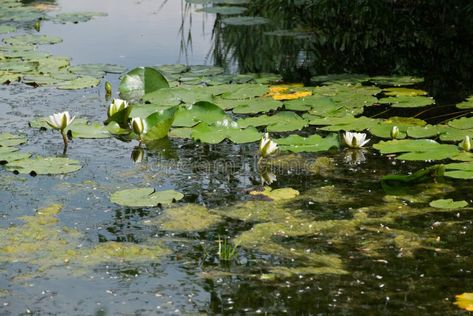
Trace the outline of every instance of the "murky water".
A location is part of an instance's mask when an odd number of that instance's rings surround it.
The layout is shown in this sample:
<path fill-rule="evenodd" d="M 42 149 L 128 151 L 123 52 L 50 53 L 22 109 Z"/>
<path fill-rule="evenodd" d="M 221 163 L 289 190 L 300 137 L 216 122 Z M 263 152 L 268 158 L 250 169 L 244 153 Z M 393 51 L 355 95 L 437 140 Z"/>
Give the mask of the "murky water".
<path fill-rule="evenodd" d="M 257 144 L 237 145 L 228 142 L 217 145 L 197 144 L 188 140 L 164 140 L 147 149 L 143 161 L 136 163 L 130 158 L 137 143 L 110 138 L 93 140 L 73 139 L 66 156 L 80 161 L 83 166 L 78 172 L 59 176 L 41 176 L 15 175 L 0 168 L 0 237 L 5 238 L 18 227 L 11 245 L 23 250 L 16 261 L 6 252 L 1 256 L 9 259 L 0 264 L 0 314 L 5 315 L 33 314 L 72 315 L 234 314 L 381 315 L 447 315 L 464 314 L 453 303 L 455 294 L 472 291 L 472 210 L 451 211 L 428 208 L 428 202 L 435 198 L 452 197 L 471 201 L 468 182 L 452 181 L 417 186 L 399 197 L 386 195 L 378 180 L 384 174 L 417 170 L 423 163 L 406 163 L 381 157 L 372 149 L 359 156 L 342 149 L 323 154 L 289 155 L 271 161 L 277 180 L 271 188 L 295 188 L 301 194 L 294 198 L 275 202 L 249 193 L 262 188 L 255 155 Z M 95 10 L 110 14 L 85 23 L 63 25 L 43 22 L 41 33 L 61 36 L 65 42 L 45 48 L 53 54 L 71 56 L 74 63 L 116 63 L 129 67 L 170 63 L 211 64 L 213 15 L 202 15 L 181 1 L 76 1 L 61 0 L 53 8 L 58 11 Z M 46 156 L 62 156 L 62 143 L 56 132 L 28 128 L 28 120 L 66 110 L 95 121 L 104 121 L 108 102 L 103 94 L 103 86 L 73 92 L 15 84 L 0 87 L 0 131 L 27 135 L 28 141 L 21 149 Z M 165 207 L 135 209 L 117 206 L 108 197 L 116 190 L 146 185 L 158 190 L 175 189 L 186 196 L 178 205 L 198 204 L 211 210 L 189 209 L 189 221 L 201 210 L 207 219 L 216 216 L 213 225 L 204 229 L 165 229 L 165 223 L 180 224 Z M 217 240 L 225 236 L 241 242 L 235 261 L 219 261 Z M 36 212 L 53 204 L 62 204 L 60 213 L 48 214 L 39 225 Z M 120 242 L 132 255 L 108 253 L 107 242 Z M 153 260 L 138 260 L 141 253 L 132 246 L 155 247 Z M 39 248 L 25 248 L 26 241 L 39 239 Z M 106 75 L 116 88 L 119 75 Z M 321 156 L 332 159 L 330 164 L 320 163 Z M 32 236 L 21 235 L 22 229 L 33 231 Z M 152 224 L 164 217 L 168 222 Z M 179 31 L 184 22 L 184 33 Z"/>

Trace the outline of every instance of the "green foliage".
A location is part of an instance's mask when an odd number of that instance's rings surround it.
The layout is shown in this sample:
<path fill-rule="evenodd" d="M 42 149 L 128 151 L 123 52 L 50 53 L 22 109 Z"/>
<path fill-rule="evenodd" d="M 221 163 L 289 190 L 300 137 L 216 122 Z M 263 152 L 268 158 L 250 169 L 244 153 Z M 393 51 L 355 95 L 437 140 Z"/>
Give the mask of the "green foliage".
<path fill-rule="evenodd" d="M 130 100 L 140 100 L 144 95 L 155 91 L 160 89 L 169 87 L 168 81 L 165 78 L 160 72 L 153 68 L 147 67 L 139 67 L 132 70 L 125 75 L 122 79 L 120 83 L 119 88 L 120 95 L 123 99 Z"/>

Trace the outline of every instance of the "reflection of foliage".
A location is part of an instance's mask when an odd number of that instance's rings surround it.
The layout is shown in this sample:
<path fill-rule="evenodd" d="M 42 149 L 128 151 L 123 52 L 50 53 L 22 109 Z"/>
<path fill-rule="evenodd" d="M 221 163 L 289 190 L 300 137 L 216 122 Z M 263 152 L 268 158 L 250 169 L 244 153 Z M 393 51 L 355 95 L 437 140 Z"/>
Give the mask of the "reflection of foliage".
<path fill-rule="evenodd" d="M 297 1 L 279 0 L 271 1 L 255 0 L 250 2 L 248 14 L 270 18 L 273 25 L 242 27 L 227 25 L 222 28 L 218 19 L 214 31 L 215 50 L 214 55 L 217 64 L 221 64 L 230 57 L 238 64 L 241 72 L 280 71 L 289 79 L 301 72 L 307 80 L 308 75 L 341 72 L 356 72 L 373 74 L 394 72 L 421 75 L 427 78 L 435 93 L 440 93 L 443 88 L 465 88 L 466 82 L 470 82 L 473 65 L 470 56 L 473 33 L 471 14 L 473 8 L 468 1 L 374 1 L 370 0 L 356 1 L 341 1 L 313 0 Z M 278 31 L 279 36 L 264 34 L 275 29 L 288 31 Z M 301 32 L 310 34 L 310 37 L 299 36 Z M 288 36 L 289 31 L 296 32 L 295 36 Z"/>

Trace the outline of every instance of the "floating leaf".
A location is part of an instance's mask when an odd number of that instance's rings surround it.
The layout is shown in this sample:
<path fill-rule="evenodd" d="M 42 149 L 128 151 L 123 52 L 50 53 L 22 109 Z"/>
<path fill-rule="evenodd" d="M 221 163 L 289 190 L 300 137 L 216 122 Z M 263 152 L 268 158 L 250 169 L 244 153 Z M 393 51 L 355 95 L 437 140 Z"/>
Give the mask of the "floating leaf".
<path fill-rule="evenodd" d="M 367 81 L 371 78 L 369 76 L 362 74 L 331 74 L 327 75 L 321 75 L 315 76 L 311 78 L 311 81 L 316 82 L 322 82 L 325 84 L 340 84 L 345 85 L 352 84 L 359 84 Z"/>
<path fill-rule="evenodd" d="M 435 104 L 434 99 L 430 97 L 420 96 L 411 96 L 402 95 L 398 96 L 390 97 L 380 99 L 378 103 L 385 104 L 391 104 L 392 107 L 399 108 L 409 108 L 422 107 L 430 105 Z"/>
<path fill-rule="evenodd" d="M 383 89 L 383 93 L 388 96 L 424 96 L 428 94 L 426 91 L 418 89 L 414 89 L 402 87 L 389 87 L 391 88 L 387 88 Z"/>
<path fill-rule="evenodd" d="M 168 109 L 156 112 L 145 118 L 146 130 L 145 129 L 144 140 L 147 142 L 161 139 L 167 136 L 170 129 L 173 123 L 177 109 L 177 107 L 173 107 Z"/>
<path fill-rule="evenodd" d="M 103 16 L 107 16 L 107 14 L 102 12 L 67 12 L 65 13 L 60 13 L 53 17 L 51 20 L 58 23 L 73 23 L 75 24 L 81 22 L 86 22 L 94 18 L 95 17 Z"/>
<path fill-rule="evenodd" d="M 362 116 L 356 118 L 350 115 L 342 117 L 326 117 L 322 118 L 318 117 L 307 117 L 310 119 L 309 122 L 310 125 L 314 125 L 323 126 L 320 130 L 331 131 L 339 131 L 343 130 L 348 131 L 363 131 L 369 129 L 378 125 L 382 120 L 369 118 Z"/>
<path fill-rule="evenodd" d="M 440 144 L 433 140 L 427 139 L 419 139 L 415 140 L 400 140 L 382 141 L 373 145 L 373 148 L 378 149 L 383 154 L 402 153 L 401 155 L 396 157 L 396 159 L 405 160 L 440 160 L 452 157 L 459 153 L 459 149 L 456 145 Z"/>
<path fill-rule="evenodd" d="M 175 201 L 181 200 L 184 196 L 183 194 L 173 190 L 156 191 L 152 188 L 138 188 L 134 189 L 129 189 L 118 191 L 112 194 L 110 198 L 111 202 L 124 206 L 131 207 L 154 207 L 160 204 L 170 204 Z"/>
<path fill-rule="evenodd" d="M 12 26 L 6 25 L 0 25 L 0 34 L 12 33 L 16 31 L 16 28 Z"/>
<path fill-rule="evenodd" d="M 15 173 L 25 174 L 40 175 L 45 175 L 60 174 L 74 172 L 80 169 L 79 161 L 61 157 L 35 157 L 37 158 L 32 158 L 15 161 L 11 162 L 6 165 L 7 170 L 11 171 Z"/>
<path fill-rule="evenodd" d="M 457 104 L 456 107 L 460 109 L 468 109 L 473 108 L 473 96 L 469 96 L 466 100 Z"/>
<path fill-rule="evenodd" d="M 276 139 L 275 141 L 279 146 L 282 151 L 289 151 L 297 153 L 300 152 L 313 152 L 326 151 L 332 148 L 339 148 L 339 140 L 337 134 L 332 134 L 324 138 L 316 134 L 313 135 L 308 137 L 304 137 L 297 135 L 291 135 L 285 138 Z"/>
<path fill-rule="evenodd" d="M 4 164 L 13 161 L 29 158 L 32 155 L 29 153 L 20 152 L 19 153 L 18 148 L 12 147 L 0 147 L 0 164 Z"/>
<path fill-rule="evenodd" d="M 223 94 L 222 97 L 225 99 L 229 99 L 233 100 L 253 98 L 262 96 L 267 93 L 268 89 L 267 85 L 253 84 L 242 84 L 238 85 L 232 85 L 232 91 Z"/>
<path fill-rule="evenodd" d="M 140 67 L 132 70 L 125 75 L 121 81 L 119 86 L 120 96 L 125 99 L 130 100 L 137 100 L 141 99 L 144 95 L 163 88 L 168 88 L 169 84 L 165 78 L 160 72 L 153 68 L 147 67 Z"/>
<path fill-rule="evenodd" d="M 407 128 L 407 133 L 409 137 L 416 138 L 423 138 L 436 137 L 441 134 L 445 132 L 446 126 L 442 125 L 427 125 L 423 126 L 411 126 Z"/>
<path fill-rule="evenodd" d="M 107 138 L 112 137 L 106 126 L 103 125 L 96 122 L 92 123 L 82 123 L 74 122 L 69 129 L 71 132 L 73 138 L 79 138 L 94 139 Z"/>
<path fill-rule="evenodd" d="M 443 209 L 454 209 L 463 208 L 467 206 L 468 204 L 465 200 L 459 201 L 453 201 L 453 199 L 439 199 L 437 200 L 431 201 L 429 204 L 431 207 Z"/>
<path fill-rule="evenodd" d="M 283 111 L 271 116 L 265 115 L 254 117 L 240 119 L 238 122 L 238 125 L 245 128 L 251 126 L 257 127 L 262 126 L 267 126 L 267 132 L 281 132 L 298 130 L 302 129 L 307 126 L 307 121 L 295 113 L 287 111 Z"/>
<path fill-rule="evenodd" d="M 261 97 L 261 98 L 252 99 L 245 102 L 243 102 L 233 109 L 233 112 L 239 114 L 254 114 L 262 112 L 268 112 L 273 110 L 277 110 L 278 108 L 282 107 L 282 103 L 278 101 L 274 100 L 270 98 L 265 98 Z"/>
<path fill-rule="evenodd" d="M 8 146 L 16 146 L 24 143 L 28 140 L 24 137 L 15 135 L 8 133 L 0 133 L 0 147 L 3 146 L 7 147 Z"/>
<path fill-rule="evenodd" d="M 370 81 L 377 85 L 394 86 L 407 86 L 421 83 L 425 80 L 423 78 L 408 76 L 375 76 L 377 77 L 372 77 L 371 76 Z"/>
<path fill-rule="evenodd" d="M 276 189 L 274 190 L 270 187 L 264 187 L 264 191 L 253 191 L 249 193 L 252 195 L 262 195 L 267 197 L 275 201 L 285 200 L 292 199 L 298 196 L 300 192 L 296 190 L 291 188 L 286 188 Z"/>
<path fill-rule="evenodd" d="M 220 121 L 227 117 L 225 113 L 221 108 L 214 104 L 209 102 L 199 102 L 187 107 L 180 107 L 176 114 L 175 119 L 173 125 L 180 127 L 191 127 L 201 122 L 204 122 L 208 124 L 211 124 L 215 122 Z"/>
<path fill-rule="evenodd" d="M 243 129 L 239 127 L 237 123 L 227 120 L 223 120 L 211 125 L 205 123 L 201 123 L 192 129 L 192 138 L 195 140 L 199 140 L 205 143 L 216 144 L 221 142 L 226 138 L 230 139 L 233 143 L 245 143 L 257 141 L 261 138 L 261 133 L 258 132 L 256 128 L 252 127 L 247 128 Z"/>
<path fill-rule="evenodd" d="M 473 117 L 463 117 L 461 118 L 449 121 L 447 124 L 452 127 L 458 129 L 472 129 L 473 127 Z"/>
<path fill-rule="evenodd" d="M 311 95 L 313 96 L 304 97 L 299 99 L 293 100 L 289 100 L 284 102 L 284 106 L 286 110 L 299 111 L 307 111 L 311 110 L 311 114 L 322 116 L 331 116 L 332 113 L 334 113 L 340 109 L 340 106 L 335 103 L 330 97 L 317 95 Z"/>
<path fill-rule="evenodd" d="M 26 34 L 24 35 L 20 35 L 4 38 L 3 41 L 4 43 L 12 45 L 37 45 L 52 44 L 56 44 L 62 42 L 62 40 L 60 37 L 47 35 L 30 34 Z"/>
<path fill-rule="evenodd" d="M 454 163 L 446 164 L 445 167 L 445 174 L 443 174 L 447 177 L 458 179 L 473 179 L 473 162 L 465 162 L 461 163 Z"/>
<path fill-rule="evenodd" d="M 76 79 L 70 81 L 66 81 L 58 84 L 57 87 L 58 89 L 67 90 L 75 90 L 89 88 L 96 87 L 100 82 L 100 80 L 93 77 L 86 76 L 84 77 L 80 77 Z"/>

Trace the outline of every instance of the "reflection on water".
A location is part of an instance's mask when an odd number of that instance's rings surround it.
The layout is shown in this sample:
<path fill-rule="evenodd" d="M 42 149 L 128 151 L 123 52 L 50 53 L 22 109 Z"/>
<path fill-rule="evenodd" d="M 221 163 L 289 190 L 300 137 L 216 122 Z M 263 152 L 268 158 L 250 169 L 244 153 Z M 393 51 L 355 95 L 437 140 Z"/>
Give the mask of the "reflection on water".
<path fill-rule="evenodd" d="M 86 23 L 72 24 L 56 24 L 49 22 L 44 22 L 40 33 L 58 35 L 64 39 L 63 43 L 50 47 L 49 51 L 59 55 L 72 56 L 74 64 L 85 63 L 111 63 L 120 64 L 131 68 L 144 65 L 181 63 L 196 64 L 205 64 L 210 62 L 207 58 L 210 46 L 213 17 L 199 14 L 192 14 L 191 9 L 184 0 L 175 0 L 166 2 L 151 0 L 134 1 L 130 0 L 103 0 L 99 1 L 91 0 L 77 1 L 57 0 L 58 12 L 93 11 L 105 12 L 109 16 L 96 18 Z"/>

